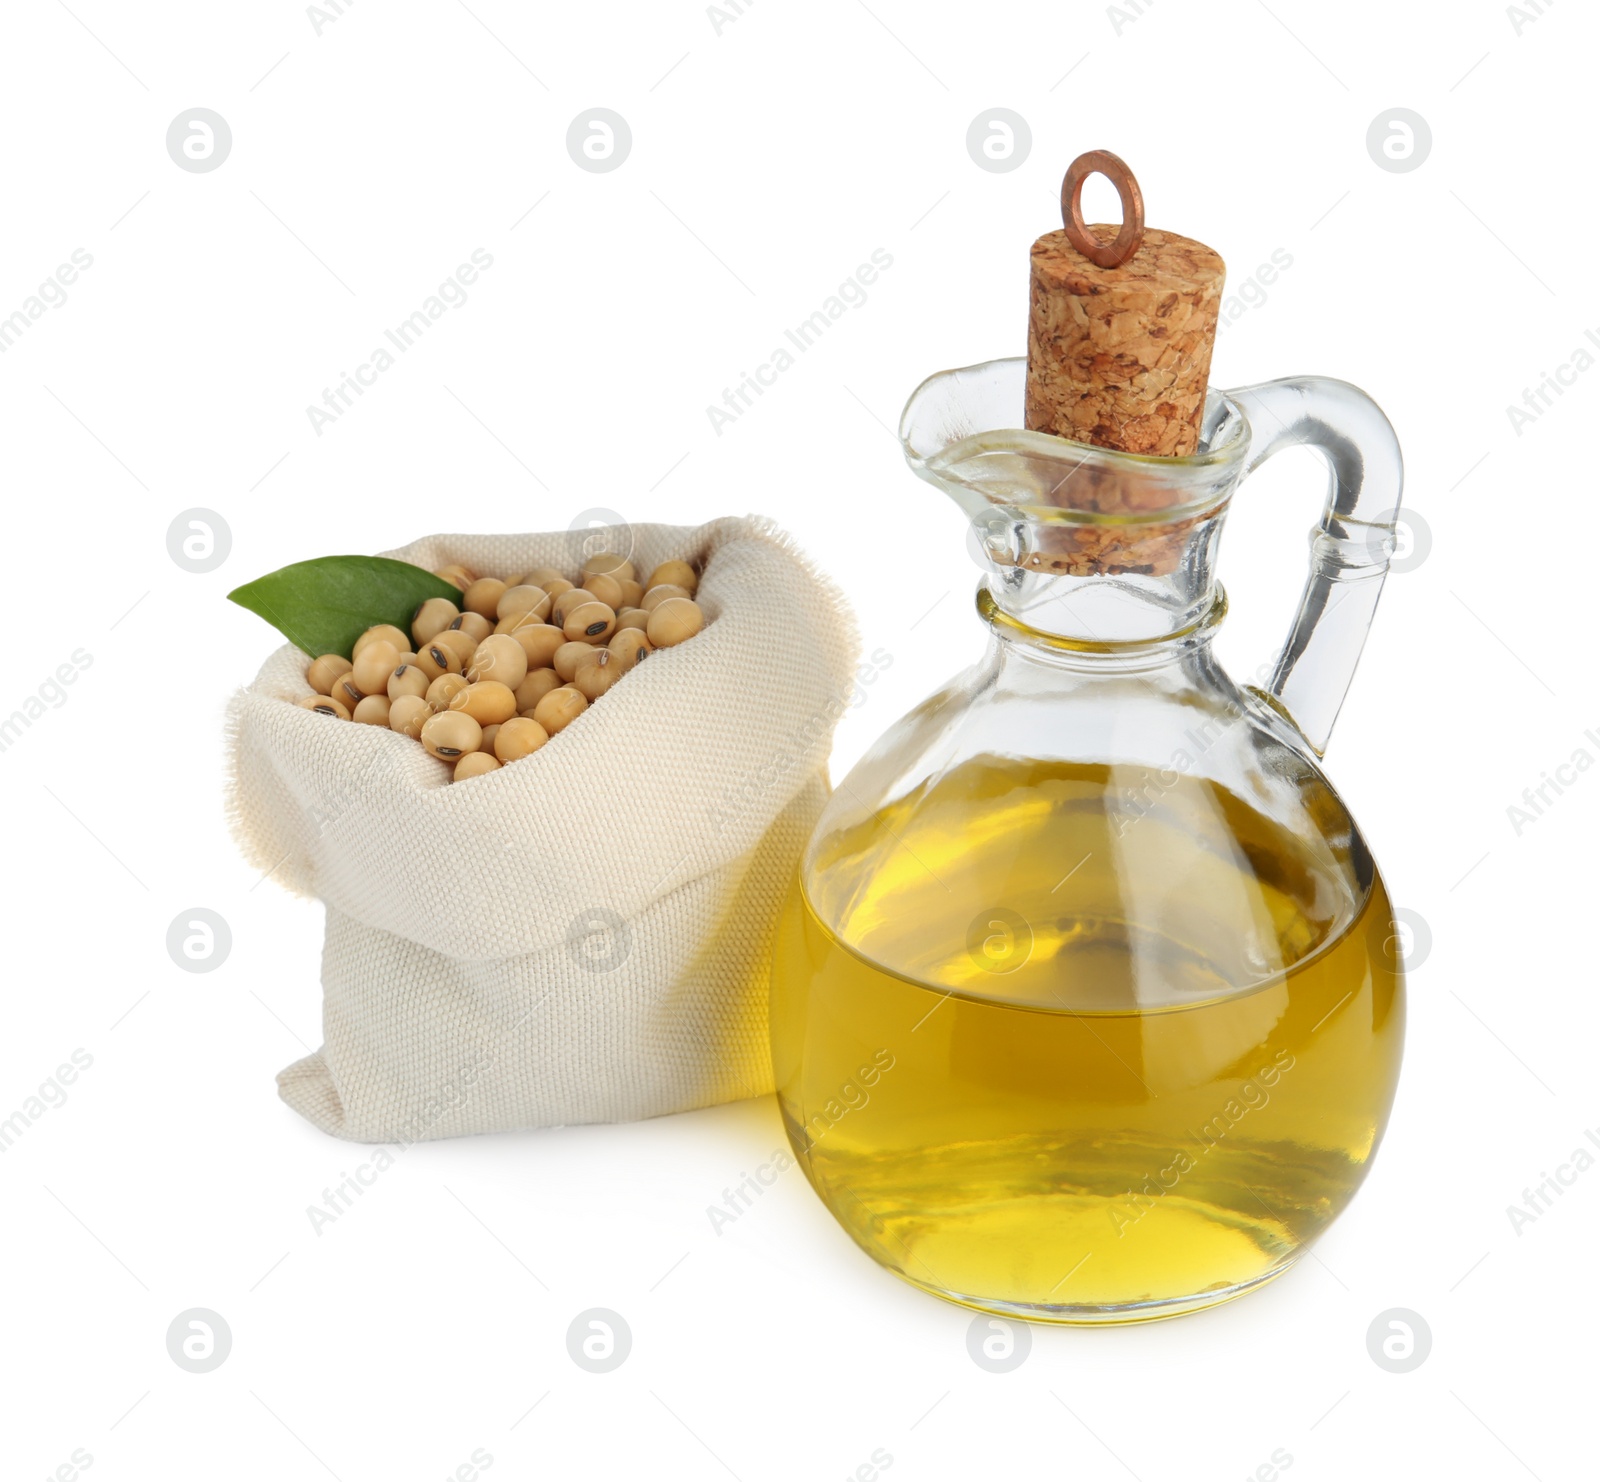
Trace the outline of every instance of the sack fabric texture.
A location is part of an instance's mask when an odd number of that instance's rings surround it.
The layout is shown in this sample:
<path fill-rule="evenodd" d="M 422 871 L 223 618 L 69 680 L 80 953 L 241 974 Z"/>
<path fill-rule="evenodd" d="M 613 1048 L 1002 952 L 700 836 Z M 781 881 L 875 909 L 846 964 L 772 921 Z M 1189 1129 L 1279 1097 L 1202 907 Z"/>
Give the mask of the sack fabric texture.
<path fill-rule="evenodd" d="M 611 532 L 643 577 L 661 561 L 686 558 L 698 567 L 705 629 L 683 645 L 655 652 L 535 755 L 460 785 L 415 741 L 380 727 L 342 722 L 299 708 L 308 656 L 288 644 L 229 703 L 230 813 L 243 852 L 260 871 L 325 905 L 323 1047 L 279 1073 L 280 1096 L 320 1129 L 351 1141 L 404 1143 L 482 1132 L 643 1118 L 760 1094 L 773 1089 L 767 1040 L 768 957 L 774 925 L 828 791 L 826 766 L 835 722 L 853 700 L 858 639 L 844 598 L 770 521 L 728 517 L 698 528 L 644 525 Z M 586 554 L 573 531 L 548 534 L 429 537 L 387 554 L 434 570 L 453 562 L 507 579 L 542 565 L 575 570 Z"/>

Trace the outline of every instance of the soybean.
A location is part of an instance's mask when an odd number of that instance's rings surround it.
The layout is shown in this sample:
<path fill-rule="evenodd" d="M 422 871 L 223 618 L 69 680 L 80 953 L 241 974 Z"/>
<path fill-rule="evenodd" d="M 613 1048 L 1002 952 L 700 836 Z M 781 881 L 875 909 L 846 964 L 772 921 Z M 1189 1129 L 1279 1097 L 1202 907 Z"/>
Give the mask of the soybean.
<path fill-rule="evenodd" d="M 615 609 L 622 605 L 624 589 L 622 583 L 612 576 L 601 574 L 596 574 L 587 577 L 582 584 L 582 589 L 590 594 L 594 599 Z"/>
<path fill-rule="evenodd" d="M 605 642 L 616 629 L 616 614 L 610 606 L 597 600 L 591 600 L 572 606 L 568 612 L 562 629 L 569 640 L 580 640 L 597 644 Z"/>
<path fill-rule="evenodd" d="M 389 723 L 391 703 L 386 695 L 376 694 L 364 697 L 352 713 L 351 717 L 355 722 L 386 727 Z"/>
<path fill-rule="evenodd" d="M 496 756 L 501 762 L 512 762 L 529 755 L 541 748 L 549 739 L 549 734 L 541 724 L 532 718 L 520 717 L 508 721 L 497 727 L 492 746 Z"/>
<path fill-rule="evenodd" d="M 436 712 L 448 709 L 451 701 L 459 692 L 467 687 L 468 681 L 460 674 L 447 673 L 439 676 L 430 685 L 425 698 L 431 709 Z"/>
<path fill-rule="evenodd" d="M 411 637 L 419 645 L 426 644 L 460 616 L 460 610 L 455 603 L 445 598 L 430 598 L 420 604 L 411 622 Z"/>
<path fill-rule="evenodd" d="M 640 605 L 646 612 L 651 612 L 664 601 L 676 598 L 689 598 L 689 593 L 684 587 L 668 584 L 664 584 L 648 588 L 641 600 Z"/>
<path fill-rule="evenodd" d="M 577 606 L 594 601 L 593 596 L 582 588 L 574 587 L 553 598 L 549 612 L 549 620 L 556 625 L 564 625 L 567 616 Z"/>
<path fill-rule="evenodd" d="M 561 628 L 547 624 L 536 624 L 518 628 L 507 636 L 513 637 L 521 646 L 527 659 L 530 670 L 550 666 L 555 653 L 567 640 Z"/>
<path fill-rule="evenodd" d="M 535 615 L 533 611 L 501 619 L 493 626 L 492 633 L 496 635 L 513 636 L 521 630 L 534 627 L 545 626 L 543 619 Z"/>
<path fill-rule="evenodd" d="M 705 624 L 702 610 L 692 599 L 672 597 L 661 602 L 651 614 L 646 631 L 650 643 L 657 648 L 670 647 L 683 642 L 699 633 Z"/>
<path fill-rule="evenodd" d="M 494 630 L 489 620 L 482 615 L 474 612 L 467 612 L 461 614 L 448 625 L 449 629 L 463 633 L 475 643 L 480 642 Z"/>
<path fill-rule="evenodd" d="M 471 681 L 495 680 L 513 690 L 526 676 L 528 665 L 527 655 L 516 638 L 508 635 L 492 635 L 477 645 L 464 671 Z"/>
<path fill-rule="evenodd" d="M 474 718 L 460 711 L 449 710 L 434 715 L 423 724 L 421 731 L 421 739 L 424 746 L 432 755 L 448 760 L 476 751 L 481 743 L 482 727 Z"/>
<path fill-rule="evenodd" d="M 446 647 L 456 655 L 464 673 L 480 641 L 463 630 L 447 628 L 435 637 L 434 644 Z"/>
<path fill-rule="evenodd" d="M 416 664 L 432 681 L 445 674 L 459 674 L 463 664 L 452 647 L 436 641 L 422 649 L 417 655 Z"/>
<path fill-rule="evenodd" d="M 387 642 L 393 646 L 397 653 L 405 651 L 411 646 L 411 637 L 396 626 L 389 624 L 382 624 L 366 629 L 356 641 L 352 650 L 352 660 L 362 652 L 369 644 L 380 641 Z"/>
<path fill-rule="evenodd" d="M 532 621 L 542 622 L 550 610 L 551 598 L 537 585 L 518 585 L 509 588 L 503 593 L 497 605 L 496 616 L 501 621 L 519 618 L 532 612 Z"/>
<path fill-rule="evenodd" d="M 530 670 L 523 682 L 515 689 L 514 693 L 519 714 L 525 714 L 533 709 L 542 697 L 562 684 L 560 677 L 553 668 L 543 667 Z"/>
<path fill-rule="evenodd" d="M 518 711 L 514 693 L 506 684 L 494 680 L 486 680 L 469 684 L 453 696 L 449 703 L 450 711 L 469 715 L 482 726 L 498 724 L 517 716 Z"/>
<path fill-rule="evenodd" d="M 417 663 L 400 663 L 389 675 L 386 687 L 387 698 L 392 702 L 403 697 L 422 697 L 427 694 L 431 681 L 430 677 Z"/>
<path fill-rule="evenodd" d="M 619 631 L 612 637 L 607 647 L 624 669 L 631 669 L 653 649 L 645 632 L 635 628 L 627 628 Z"/>
<path fill-rule="evenodd" d="M 364 696 L 385 693 L 389 676 L 398 665 L 400 651 L 394 644 L 378 639 L 358 652 L 349 677 Z"/>
<path fill-rule="evenodd" d="M 332 716 L 346 720 L 351 718 L 350 711 L 337 699 L 321 695 L 304 696 L 296 702 L 298 706 L 320 714 Z"/>
<path fill-rule="evenodd" d="M 632 579 L 636 574 L 631 561 L 613 552 L 603 552 L 590 557 L 582 565 L 582 575 L 586 577 L 595 574 L 609 575 L 619 580 Z"/>
<path fill-rule="evenodd" d="M 418 696 L 404 695 L 391 702 L 388 720 L 390 729 L 414 740 L 419 738 L 423 724 L 434 712 L 426 699 Z"/>
<path fill-rule="evenodd" d="M 492 620 L 500 597 L 507 588 L 507 583 L 498 579 L 484 577 L 474 582 L 464 591 L 462 606 Z"/>
<path fill-rule="evenodd" d="M 670 560 L 657 566 L 651 573 L 649 579 L 645 584 L 646 590 L 655 586 L 665 584 L 674 585 L 683 589 L 688 595 L 693 596 L 698 586 L 698 577 L 694 569 L 689 563 L 679 560 Z"/>
<path fill-rule="evenodd" d="M 579 665 L 573 684 L 591 704 L 610 690 L 626 672 L 626 666 L 608 649 L 597 650 L 594 660 Z"/>
<path fill-rule="evenodd" d="M 551 691 L 541 699 L 535 707 L 532 718 L 552 736 L 564 729 L 579 717 L 588 707 L 587 698 L 578 690 L 569 685 Z"/>
<path fill-rule="evenodd" d="M 558 648 L 552 657 L 550 665 L 565 683 L 570 683 L 576 672 L 580 662 L 594 654 L 593 646 L 583 641 L 566 641 Z"/>
<path fill-rule="evenodd" d="M 453 781 L 458 782 L 499 770 L 502 765 L 496 758 L 482 751 L 478 751 L 461 756 L 457 762 L 453 772 Z"/>
<path fill-rule="evenodd" d="M 352 666 L 350 661 L 337 654 L 326 654 L 316 658 L 308 668 L 306 676 L 308 682 L 318 694 L 329 695 L 333 694 L 333 686 L 340 677 L 351 672 Z"/>

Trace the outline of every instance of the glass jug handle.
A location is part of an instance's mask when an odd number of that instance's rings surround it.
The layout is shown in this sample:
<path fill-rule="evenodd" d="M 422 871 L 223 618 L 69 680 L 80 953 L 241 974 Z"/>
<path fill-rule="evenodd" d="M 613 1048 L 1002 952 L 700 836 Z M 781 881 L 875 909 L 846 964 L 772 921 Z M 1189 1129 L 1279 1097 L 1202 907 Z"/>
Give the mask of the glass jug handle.
<path fill-rule="evenodd" d="M 1253 441 L 1244 477 L 1285 447 L 1304 445 L 1320 449 L 1330 469 L 1329 489 L 1320 525 L 1311 532 L 1311 568 L 1295 621 L 1264 688 L 1244 687 L 1292 727 L 1319 758 L 1324 753 L 1365 642 L 1395 547 L 1395 526 L 1403 480 L 1402 459 L 1395 431 L 1377 404 L 1353 385 L 1332 379 L 1298 376 L 1228 392 L 1251 424 Z"/>

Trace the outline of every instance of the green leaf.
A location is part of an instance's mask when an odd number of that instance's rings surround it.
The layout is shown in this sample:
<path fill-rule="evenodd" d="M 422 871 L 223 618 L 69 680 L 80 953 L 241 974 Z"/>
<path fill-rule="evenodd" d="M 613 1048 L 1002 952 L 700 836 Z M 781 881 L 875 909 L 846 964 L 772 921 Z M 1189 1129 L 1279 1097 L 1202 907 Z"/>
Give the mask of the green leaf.
<path fill-rule="evenodd" d="M 331 653 L 349 658 L 354 644 L 364 630 L 375 625 L 390 623 L 409 633 L 413 614 L 423 601 L 438 596 L 458 601 L 461 593 L 455 586 L 416 565 L 380 557 L 350 555 L 325 557 L 292 564 L 230 591 L 228 599 L 263 617 L 291 642 L 313 657 Z"/>

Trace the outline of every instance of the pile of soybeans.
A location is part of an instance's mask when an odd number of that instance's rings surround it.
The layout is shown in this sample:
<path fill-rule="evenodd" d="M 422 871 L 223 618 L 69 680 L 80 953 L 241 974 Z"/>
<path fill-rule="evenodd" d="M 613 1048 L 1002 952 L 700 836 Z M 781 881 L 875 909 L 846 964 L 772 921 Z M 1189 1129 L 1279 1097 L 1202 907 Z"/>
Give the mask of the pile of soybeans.
<path fill-rule="evenodd" d="M 705 619 L 694 599 L 699 577 L 686 561 L 666 561 L 641 584 L 630 561 L 614 554 L 591 556 L 573 581 L 552 567 L 540 567 L 511 580 L 480 576 L 457 564 L 435 573 L 459 589 L 460 602 L 431 597 L 416 610 L 409 635 L 388 623 L 367 629 L 355 643 L 351 659 L 329 653 L 312 660 L 305 676 L 316 693 L 298 702 L 302 707 L 345 720 L 385 727 L 419 741 L 428 752 L 449 765 L 455 782 L 489 773 L 536 752 L 656 649 L 683 643 L 701 631 Z"/>

